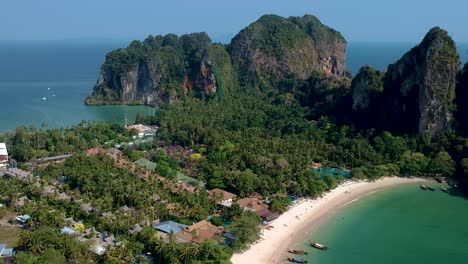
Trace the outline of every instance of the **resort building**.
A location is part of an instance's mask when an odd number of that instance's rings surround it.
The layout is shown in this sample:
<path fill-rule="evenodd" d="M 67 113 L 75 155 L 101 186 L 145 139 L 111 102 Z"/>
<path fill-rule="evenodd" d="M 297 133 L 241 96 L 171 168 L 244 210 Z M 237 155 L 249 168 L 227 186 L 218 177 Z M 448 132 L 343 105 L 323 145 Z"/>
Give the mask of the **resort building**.
<path fill-rule="evenodd" d="M 235 194 L 216 188 L 214 189 L 208 191 L 207 190 L 209 199 L 217 202 L 217 204 L 227 207 L 229 207 L 232 205 L 233 201 L 237 196 Z"/>
<path fill-rule="evenodd" d="M 89 249 L 98 255 L 102 255 L 106 252 L 106 248 L 101 245 L 98 244 L 94 245 Z"/>
<path fill-rule="evenodd" d="M 114 248 L 120 246 L 122 242 L 118 241 L 114 236 L 105 231 L 103 232 L 99 232 L 93 227 L 86 229 L 85 228 L 81 221 L 77 222 L 72 219 L 74 218 L 68 218 L 64 219 L 71 225 L 64 227 L 60 230 L 61 234 L 68 235 L 73 235 L 77 236 L 77 241 L 83 242 L 90 241 L 91 245 L 89 249 L 93 252 L 99 255 L 103 255 L 107 250 L 109 248 Z"/>
<path fill-rule="evenodd" d="M 192 194 L 196 192 L 197 189 L 194 187 L 186 184 L 182 182 L 177 182 L 176 184 L 171 186 L 170 189 L 173 194 L 180 194 L 184 192 L 192 193 Z"/>
<path fill-rule="evenodd" d="M 264 203 L 262 199 L 258 198 L 248 197 L 239 200 L 235 202 L 237 204 L 244 208 L 246 210 L 252 211 L 253 212 L 257 212 L 268 208 L 268 205 Z"/>
<path fill-rule="evenodd" d="M 256 212 L 257 216 L 258 214 L 262 219 L 263 221 L 268 222 L 269 222 L 279 217 L 280 215 L 280 213 L 271 211 L 267 208 L 264 209 Z"/>
<path fill-rule="evenodd" d="M 61 234 L 69 235 L 73 235 L 78 234 L 80 233 L 76 231 L 72 228 L 66 226 L 64 227 L 60 230 Z"/>
<path fill-rule="evenodd" d="M 21 224 L 26 224 L 31 218 L 31 216 L 27 214 L 23 215 L 21 215 L 17 217 L 16 217 L 15 221 Z"/>
<path fill-rule="evenodd" d="M 158 128 L 159 127 L 153 126 L 147 126 L 140 124 L 136 124 L 134 125 L 125 127 L 127 131 L 135 130 L 138 134 L 138 138 L 150 137 L 154 137 Z"/>
<path fill-rule="evenodd" d="M 141 232 L 143 228 L 142 228 L 140 224 L 137 224 L 133 225 L 131 228 L 130 226 L 129 233 L 130 234 L 132 234 Z"/>
<path fill-rule="evenodd" d="M 31 176 L 33 175 L 29 172 L 16 168 L 10 168 L 3 172 L 5 177 L 14 178 L 26 178 Z"/>
<path fill-rule="evenodd" d="M 0 243 L 0 257 L 9 257 L 13 256 L 15 252 L 14 252 L 13 248 L 7 248 L 7 244 L 2 243 L 1 245 Z"/>
<path fill-rule="evenodd" d="M 195 243 L 196 244 L 200 244 L 207 240 L 212 239 L 216 237 L 220 237 L 223 235 L 224 229 L 223 227 L 219 227 L 212 224 L 208 220 L 203 220 L 199 222 L 187 227 L 182 231 L 177 234 L 175 237 L 182 241 Z"/>
<path fill-rule="evenodd" d="M 266 203 L 263 202 L 263 201 L 258 194 L 256 194 L 250 197 L 241 199 L 235 202 L 237 204 L 244 208 L 246 210 L 248 210 L 254 212 L 261 217 L 263 221 L 269 222 L 277 218 L 280 214 L 276 212 L 271 211 Z"/>
<path fill-rule="evenodd" d="M 121 160 L 122 158 L 122 151 L 119 150 L 115 148 L 111 148 L 106 150 L 106 154 L 115 160 Z"/>
<path fill-rule="evenodd" d="M 9 163 L 8 154 L 7 148 L 5 143 L 0 143 L 0 168 L 2 168 L 7 167 Z"/>
<path fill-rule="evenodd" d="M 154 228 L 157 229 L 159 235 L 163 238 L 167 237 L 168 235 L 172 233 L 172 234 L 176 235 L 181 232 L 186 228 L 189 226 L 172 221 L 165 221 L 154 225 Z"/>
<path fill-rule="evenodd" d="M 94 147 L 96 148 L 92 148 L 85 151 L 87 152 L 85 152 L 87 156 L 96 156 L 102 153 L 103 153 L 103 149 L 98 147 Z"/>

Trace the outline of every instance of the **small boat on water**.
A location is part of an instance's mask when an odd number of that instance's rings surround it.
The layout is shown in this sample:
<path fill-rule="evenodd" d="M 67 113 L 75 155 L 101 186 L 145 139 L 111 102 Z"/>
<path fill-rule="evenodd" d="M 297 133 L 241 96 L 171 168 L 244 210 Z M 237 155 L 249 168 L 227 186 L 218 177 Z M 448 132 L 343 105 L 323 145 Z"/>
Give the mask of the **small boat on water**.
<path fill-rule="evenodd" d="M 309 253 L 302 250 L 288 250 L 289 253 L 299 255 L 306 255 Z"/>
<path fill-rule="evenodd" d="M 448 180 L 447 183 L 448 185 L 454 188 L 457 188 L 458 187 L 455 181 L 453 180 Z"/>
<path fill-rule="evenodd" d="M 421 184 L 420 187 L 421 189 L 426 190 L 429 188 L 425 185 Z"/>
<path fill-rule="evenodd" d="M 445 187 L 441 187 L 441 190 L 444 192 L 448 193 L 448 189 Z"/>
<path fill-rule="evenodd" d="M 295 263 L 308 263 L 308 261 L 303 259 L 295 258 L 289 258 L 288 256 L 287 260 L 288 258 L 288 261 Z"/>
<path fill-rule="evenodd" d="M 328 247 L 315 242 L 311 242 L 310 245 L 312 247 L 322 250 L 327 250 L 328 248 Z"/>
<path fill-rule="evenodd" d="M 427 190 L 428 189 L 432 191 L 435 191 L 435 188 L 431 186 L 427 186 Z"/>

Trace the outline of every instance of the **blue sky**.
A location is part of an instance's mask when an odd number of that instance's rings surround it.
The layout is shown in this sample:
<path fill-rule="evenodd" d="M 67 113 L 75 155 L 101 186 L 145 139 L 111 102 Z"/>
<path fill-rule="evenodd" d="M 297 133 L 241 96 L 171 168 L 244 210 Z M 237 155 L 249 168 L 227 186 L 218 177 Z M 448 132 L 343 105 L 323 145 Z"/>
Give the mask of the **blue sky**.
<path fill-rule="evenodd" d="M 339 31 L 350 41 L 372 41 L 419 42 L 430 28 L 437 25 L 449 31 L 450 35 L 458 42 L 468 42 L 468 19 L 465 14 L 468 9 L 468 0 L 383 0 L 173 0 L 14 0 L 2 1 L 0 8 L 0 40 L 109 39 L 123 40 L 142 39 L 150 34 L 156 35 L 173 32 L 178 34 L 205 31 L 215 38 L 234 34 L 264 14 L 277 14 L 285 16 L 299 16 L 307 13 L 315 15 L 323 22 Z"/>

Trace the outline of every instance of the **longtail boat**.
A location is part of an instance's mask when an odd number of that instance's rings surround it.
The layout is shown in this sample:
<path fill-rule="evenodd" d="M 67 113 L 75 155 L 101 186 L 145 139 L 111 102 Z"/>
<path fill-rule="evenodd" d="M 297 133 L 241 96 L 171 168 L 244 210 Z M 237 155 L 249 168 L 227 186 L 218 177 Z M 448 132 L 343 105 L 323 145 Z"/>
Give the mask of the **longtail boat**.
<path fill-rule="evenodd" d="M 444 192 L 448 193 L 448 189 L 445 187 L 441 187 L 441 190 Z"/>
<path fill-rule="evenodd" d="M 287 260 L 288 258 L 288 261 L 295 263 L 308 263 L 308 261 L 303 259 L 295 258 L 289 258 L 288 256 Z"/>
<path fill-rule="evenodd" d="M 312 247 L 322 250 L 326 250 L 329 248 L 326 246 L 322 245 L 315 242 L 311 242 L 310 245 Z"/>
<path fill-rule="evenodd" d="M 429 188 L 425 185 L 421 184 L 420 187 L 421 189 L 426 190 Z"/>
<path fill-rule="evenodd" d="M 427 186 L 427 190 L 428 189 L 432 191 L 435 191 L 435 188 L 431 186 Z"/>
<path fill-rule="evenodd" d="M 302 250 L 288 250 L 289 253 L 299 255 L 306 255 L 309 253 Z"/>

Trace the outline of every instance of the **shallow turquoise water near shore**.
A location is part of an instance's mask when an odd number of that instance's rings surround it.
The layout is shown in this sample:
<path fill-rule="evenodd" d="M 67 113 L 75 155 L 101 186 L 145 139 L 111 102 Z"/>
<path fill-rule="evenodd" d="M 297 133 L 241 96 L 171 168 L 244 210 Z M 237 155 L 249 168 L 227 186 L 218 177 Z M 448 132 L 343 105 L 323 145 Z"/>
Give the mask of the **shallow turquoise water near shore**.
<path fill-rule="evenodd" d="M 0 42 L 0 98 L 1 102 L 0 121 L 0 132 L 11 131 L 17 127 L 34 125 L 38 127 L 44 122 L 51 128 L 70 126 L 78 123 L 83 120 L 111 121 L 124 124 L 126 115 L 130 123 L 135 119 L 136 114 L 150 114 L 154 112 L 153 108 L 141 106 L 111 106 L 89 107 L 83 104 L 85 97 L 90 95 L 99 73 L 100 66 L 104 60 L 106 53 L 116 48 L 125 46 L 125 43 L 110 42 L 102 43 L 80 43 L 57 41 L 39 41 L 37 42 Z"/>
<path fill-rule="evenodd" d="M 56 81 L 54 82 L 46 81 L 10 83 L 0 82 L 0 91 L 5 87 L 3 94 L 7 102 L 3 103 L 5 107 L 0 115 L 1 122 L 0 127 L 0 132 L 13 130 L 17 127 L 23 125 L 27 126 L 34 125 L 38 127 L 44 122 L 50 128 L 73 126 L 83 120 L 91 120 L 116 122 L 124 125 L 126 116 L 129 122 L 133 122 L 138 113 L 148 115 L 154 113 L 154 109 L 149 107 L 141 106 L 88 106 L 84 105 L 83 100 L 89 93 L 88 89 L 83 89 L 83 87 L 90 87 L 91 81 Z"/>
<path fill-rule="evenodd" d="M 468 263 L 468 227 L 466 219 L 468 219 L 468 199 L 447 194 L 438 189 L 434 192 L 421 190 L 417 185 L 406 185 L 371 194 L 347 206 L 339 211 L 308 236 L 301 246 L 309 252 L 308 263 L 357 263 L 361 264 L 374 263 L 415 263 L 436 264 L 444 263 L 463 264 Z M 308 241 L 314 241 L 329 246 L 329 251 L 320 251 L 307 246 Z"/>

